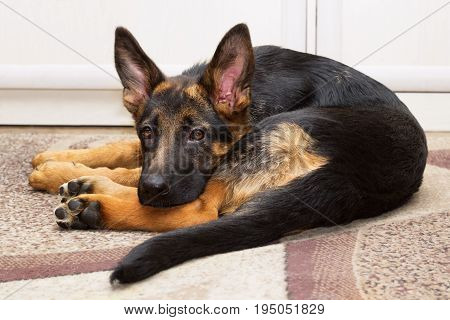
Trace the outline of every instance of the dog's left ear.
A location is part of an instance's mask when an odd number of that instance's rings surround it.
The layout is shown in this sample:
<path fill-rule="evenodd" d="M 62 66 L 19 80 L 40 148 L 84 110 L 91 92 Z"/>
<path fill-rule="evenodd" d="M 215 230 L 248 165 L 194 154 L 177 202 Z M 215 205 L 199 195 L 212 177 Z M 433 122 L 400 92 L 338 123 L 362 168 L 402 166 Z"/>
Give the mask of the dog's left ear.
<path fill-rule="evenodd" d="M 219 44 L 213 57 L 206 69 L 200 80 L 200 84 L 205 88 L 217 112 L 226 118 L 230 120 L 243 111 L 251 104 L 251 91 L 250 87 L 254 71 L 254 58 L 252 45 L 250 35 L 248 28 L 245 24 L 238 24 L 228 31 Z"/>
<path fill-rule="evenodd" d="M 151 92 L 158 84 L 164 80 L 164 75 L 152 60 L 148 57 L 132 34 L 126 29 L 122 27 L 117 27 L 115 34 L 115 43 L 114 48 L 115 66 L 124 88 L 123 95 L 123 101 L 125 106 L 136 119 L 143 110 L 150 98 Z"/>

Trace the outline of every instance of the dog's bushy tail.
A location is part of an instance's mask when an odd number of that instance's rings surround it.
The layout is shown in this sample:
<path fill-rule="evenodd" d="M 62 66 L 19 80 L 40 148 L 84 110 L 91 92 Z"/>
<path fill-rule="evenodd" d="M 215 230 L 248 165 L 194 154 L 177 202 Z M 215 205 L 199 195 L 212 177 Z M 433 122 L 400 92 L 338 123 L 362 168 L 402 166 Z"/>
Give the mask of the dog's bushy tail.
<path fill-rule="evenodd" d="M 327 167 L 323 167 L 298 180 L 292 182 L 284 187 L 263 192 L 240 208 L 232 215 L 223 217 L 210 223 L 164 233 L 148 240 L 131 250 L 111 275 L 111 282 L 128 283 L 138 281 L 147 277 L 191 259 L 216 254 L 262 246 L 278 239 L 286 233 L 299 229 L 350 222 L 358 212 L 361 218 L 361 210 L 367 216 L 375 215 L 399 205 L 409 196 L 394 199 L 382 198 L 371 198 L 356 189 L 345 176 L 335 176 Z"/>

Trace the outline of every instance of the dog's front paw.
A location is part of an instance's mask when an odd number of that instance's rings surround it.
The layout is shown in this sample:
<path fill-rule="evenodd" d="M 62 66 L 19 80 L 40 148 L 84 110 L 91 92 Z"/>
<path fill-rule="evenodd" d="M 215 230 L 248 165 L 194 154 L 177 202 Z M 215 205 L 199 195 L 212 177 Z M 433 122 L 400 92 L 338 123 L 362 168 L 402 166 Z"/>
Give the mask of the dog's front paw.
<path fill-rule="evenodd" d="M 49 152 L 43 152 L 36 155 L 35 155 L 31 162 L 33 168 L 35 168 L 47 161 L 48 161 L 52 158 L 50 157 L 49 156 Z"/>
<path fill-rule="evenodd" d="M 33 168 L 39 167 L 38 166 L 50 161 L 70 161 L 64 157 L 62 152 L 49 151 L 45 151 L 35 155 L 31 162 Z"/>
<path fill-rule="evenodd" d="M 100 203 L 97 201 L 90 201 L 75 197 L 67 201 L 64 197 L 61 204 L 54 211 L 56 218 L 56 222 L 61 228 L 68 229 L 97 229 L 102 228 L 102 219 L 100 207 Z"/>
<path fill-rule="evenodd" d="M 63 197 L 68 198 L 80 195 L 81 194 L 103 194 L 120 197 L 127 199 L 129 193 L 133 194 L 133 191 L 135 194 L 135 189 L 118 184 L 114 182 L 110 179 L 104 176 L 82 176 L 72 180 L 60 186 L 59 190 L 59 194 Z"/>
<path fill-rule="evenodd" d="M 50 162 L 45 162 L 36 167 L 32 172 L 29 177 L 29 183 L 34 189 L 39 190 L 44 190 L 50 193 L 57 193 L 59 186 L 67 180 L 64 180 L 65 173 L 69 168 L 74 166 L 74 164 L 61 162 L 49 161 Z"/>
<path fill-rule="evenodd" d="M 59 189 L 59 195 L 64 199 L 66 199 L 77 196 L 81 194 L 96 193 L 94 189 L 96 184 L 95 183 L 96 178 L 100 179 L 104 177 L 97 177 L 82 177 L 75 179 L 69 181 L 61 185 Z"/>
<path fill-rule="evenodd" d="M 40 165 L 33 170 L 29 177 L 29 183 L 34 189 L 39 190 L 44 190 L 50 193 L 58 193 L 61 185 L 66 182 L 70 180 L 84 175 L 88 172 L 89 168 L 88 168 L 82 164 L 70 162 L 47 161 Z"/>

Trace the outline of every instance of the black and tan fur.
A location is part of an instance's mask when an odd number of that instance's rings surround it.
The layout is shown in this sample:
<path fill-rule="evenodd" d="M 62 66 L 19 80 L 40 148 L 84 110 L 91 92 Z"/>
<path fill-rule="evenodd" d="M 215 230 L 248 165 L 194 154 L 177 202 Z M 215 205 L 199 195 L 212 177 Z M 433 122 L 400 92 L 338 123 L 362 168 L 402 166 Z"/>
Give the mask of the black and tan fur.
<path fill-rule="evenodd" d="M 271 46 L 252 48 L 248 28 L 243 24 L 233 27 L 222 40 L 209 64 L 198 64 L 176 77 L 166 77 L 147 56 L 130 33 L 122 28 L 117 28 L 115 48 L 116 68 L 124 86 L 124 104 L 135 120 L 140 143 L 126 142 L 91 150 L 40 154 L 33 161 L 35 168 L 29 182 L 36 188 L 52 191 L 60 190 L 64 203 L 54 211 L 62 227 L 85 228 L 138 229 L 167 232 L 150 239 L 132 250 L 112 273 L 111 280 L 122 282 L 134 282 L 193 258 L 264 245 L 293 230 L 346 223 L 355 219 L 373 217 L 404 204 L 420 186 L 427 156 L 426 140 L 422 129 L 405 105 L 389 90 L 381 84 L 353 69 L 330 59 Z"/>

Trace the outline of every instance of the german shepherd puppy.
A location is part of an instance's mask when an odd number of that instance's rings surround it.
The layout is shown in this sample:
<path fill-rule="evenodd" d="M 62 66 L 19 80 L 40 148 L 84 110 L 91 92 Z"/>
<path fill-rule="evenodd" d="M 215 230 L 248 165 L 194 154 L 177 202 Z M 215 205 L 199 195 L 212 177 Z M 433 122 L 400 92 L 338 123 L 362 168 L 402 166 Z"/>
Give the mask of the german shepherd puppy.
<path fill-rule="evenodd" d="M 30 184 L 36 188 L 55 192 L 59 189 L 64 201 L 55 211 L 60 227 L 80 229 L 104 227 L 114 229 L 138 229 L 167 232 L 152 238 L 131 250 L 111 275 L 111 281 L 126 283 L 137 281 L 193 258 L 250 248 L 267 244 L 294 230 L 347 223 L 355 219 L 372 217 L 400 206 L 416 192 L 421 184 L 427 156 L 427 147 L 424 132 L 414 117 L 394 93 L 378 82 L 343 64 L 326 58 L 272 46 L 252 47 L 248 28 L 242 23 L 231 29 L 221 41 L 211 61 L 195 65 L 177 77 L 166 77 L 146 55 L 129 31 L 123 28 L 116 29 L 115 52 L 116 68 L 124 87 L 124 104 L 134 117 L 139 141 L 118 143 L 91 150 L 77 150 L 39 154 L 32 162 L 36 168 L 30 177 Z"/>

